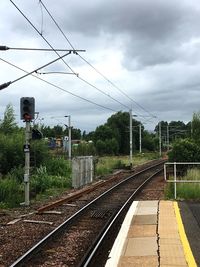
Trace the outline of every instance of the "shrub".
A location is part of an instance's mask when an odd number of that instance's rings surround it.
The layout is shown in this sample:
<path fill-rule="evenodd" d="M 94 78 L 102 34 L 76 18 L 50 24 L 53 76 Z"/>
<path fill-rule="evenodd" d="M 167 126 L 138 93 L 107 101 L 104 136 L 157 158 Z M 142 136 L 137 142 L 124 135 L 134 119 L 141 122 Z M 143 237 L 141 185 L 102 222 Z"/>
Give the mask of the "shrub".
<path fill-rule="evenodd" d="M 168 153 L 169 159 L 169 161 L 180 162 L 196 162 L 200 161 L 200 149 L 198 145 L 192 140 L 188 139 L 183 139 L 176 141 L 173 145 L 173 146 L 172 150 Z"/>
<path fill-rule="evenodd" d="M 59 157 L 57 158 L 49 158 L 49 159 L 45 161 L 44 165 L 46 166 L 46 170 L 49 175 L 61 176 L 68 177 L 66 176 L 70 176 L 71 171 L 71 168 L 69 162 L 63 157 Z"/>
<path fill-rule="evenodd" d="M 1 134 L 0 137 L 0 148 L 1 146 L 0 155 L 0 172 L 4 175 L 8 174 L 7 173 L 12 171 L 12 169 L 17 169 L 24 165 L 24 160 L 25 162 L 24 155 L 23 147 L 24 143 L 24 135 L 21 133 L 17 133 L 15 134 L 9 135 L 5 135 Z M 43 162 L 49 158 L 48 148 L 43 140 L 39 140 L 37 141 L 32 141 L 31 144 L 31 165 L 34 166 L 39 166 L 44 163 Z"/>
<path fill-rule="evenodd" d="M 0 171 L 2 174 L 6 174 L 12 169 L 19 166 L 24 164 L 24 160 L 23 143 L 24 143 L 23 136 L 20 134 L 10 135 L 8 136 L 0 134 L 0 148 L 1 146 L 0 155 Z"/>
<path fill-rule="evenodd" d="M 4 203 L 4 206 L 8 207 L 10 207 L 8 208 L 17 206 L 21 203 L 19 202 L 23 202 L 23 186 L 17 180 L 12 177 L 7 177 L 9 178 L 1 179 L 0 180 L 0 205 Z"/>

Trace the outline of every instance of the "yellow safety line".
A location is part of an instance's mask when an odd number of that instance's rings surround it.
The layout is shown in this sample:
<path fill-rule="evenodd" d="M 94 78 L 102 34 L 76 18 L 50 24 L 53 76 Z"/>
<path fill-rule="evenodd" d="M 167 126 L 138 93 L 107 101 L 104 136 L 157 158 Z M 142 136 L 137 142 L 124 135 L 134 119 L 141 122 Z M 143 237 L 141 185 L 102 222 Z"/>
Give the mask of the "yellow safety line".
<path fill-rule="evenodd" d="M 187 262 L 189 267 L 197 267 L 197 265 L 194 258 L 188 241 L 184 228 L 182 220 L 179 209 L 178 204 L 177 202 L 174 202 L 174 207 L 177 223 L 178 225 L 179 233 L 183 247 L 186 259 Z"/>

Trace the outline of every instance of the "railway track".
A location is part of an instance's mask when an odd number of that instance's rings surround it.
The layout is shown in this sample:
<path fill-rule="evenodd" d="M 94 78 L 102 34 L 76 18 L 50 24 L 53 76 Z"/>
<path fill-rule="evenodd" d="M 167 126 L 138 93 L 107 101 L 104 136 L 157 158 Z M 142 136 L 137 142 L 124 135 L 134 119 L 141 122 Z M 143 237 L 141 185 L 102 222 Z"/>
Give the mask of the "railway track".
<path fill-rule="evenodd" d="M 96 263 L 98 252 L 102 253 L 102 247 L 109 243 L 114 238 L 114 234 L 117 234 L 117 230 L 125 215 L 128 208 L 136 195 L 154 176 L 163 170 L 163 166 L 164 160 L 128 177 L 112 187 L 81 208 L 36 244 L 23 255 L 9 266 L 71 266 L 69 267 L 78 266 L 97 266 Z M 103 253 L 105 258 L 107 253 Z"/>

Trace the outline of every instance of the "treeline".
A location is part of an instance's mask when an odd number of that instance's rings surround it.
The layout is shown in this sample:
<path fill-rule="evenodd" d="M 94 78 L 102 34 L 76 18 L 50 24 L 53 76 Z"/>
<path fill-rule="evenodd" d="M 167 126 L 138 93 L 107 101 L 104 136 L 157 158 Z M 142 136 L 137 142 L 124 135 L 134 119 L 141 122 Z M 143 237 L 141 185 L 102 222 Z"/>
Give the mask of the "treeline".
<path fill-rule="evenodd" d="M 184 138 L 179 139 L 173 142 L 173 146 L 171 151 L 167 154 L 169 155 L 169 160 L 175 162 L 200 162 L 200 113 L 194 113 L 193 116 L 192 122 L 189 124 L 190 132 L 189 134 L 184 136 Z"/>

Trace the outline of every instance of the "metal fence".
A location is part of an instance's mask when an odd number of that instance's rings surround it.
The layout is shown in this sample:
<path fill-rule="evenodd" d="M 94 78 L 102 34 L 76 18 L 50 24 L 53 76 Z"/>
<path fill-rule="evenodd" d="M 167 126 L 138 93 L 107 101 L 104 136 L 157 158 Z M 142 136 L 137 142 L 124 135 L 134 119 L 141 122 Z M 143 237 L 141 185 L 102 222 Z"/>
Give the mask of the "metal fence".
<path fill-rule="evenodd" d="M 166 162 L 164 165 L 164 178 L 166 182 L 170 183 L 174 183 L 174 197 L 176 200 L 177 196 L 177 183 L 200 183 L 200 180 L 182 180 L 178 179 L 177 170 L 177 166 L 186 165 L 188 170 L 188 166 L 200 166 L 200 162 L 170 162 Z M 169 165 L 173 166 L 173 178 L 175 179 L 171 180 L 167 179 L 167 166 L 171 166 Z"/>

